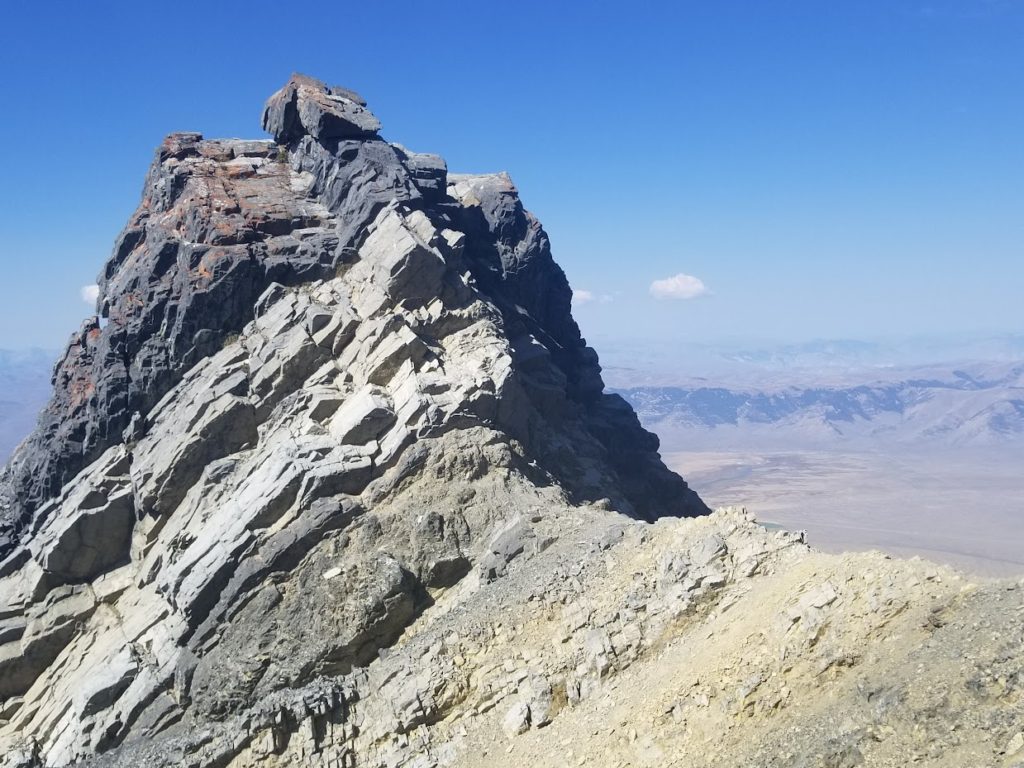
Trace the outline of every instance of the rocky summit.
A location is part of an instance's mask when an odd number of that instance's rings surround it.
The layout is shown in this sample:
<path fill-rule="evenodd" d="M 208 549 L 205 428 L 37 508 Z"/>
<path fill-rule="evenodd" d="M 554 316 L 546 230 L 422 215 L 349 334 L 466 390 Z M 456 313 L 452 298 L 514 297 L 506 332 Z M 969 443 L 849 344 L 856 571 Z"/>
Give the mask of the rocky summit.
<path fill-rule="evenodd" d="M 4 469 L 0 580 L 0 696 L 6 743 L 26 740 L 36 761 L 58 766 L 173 734 L 200 736 L 196 726 L 249 717 L 272 695 L 320 696 L 328 685 L 334 704 L 352 701 L 350 676 L 379 656 L 433 603 L 432 593 L 474 577 L 485 583 L 501 578 L 516 557 L 549 545 L 537 522 L 553 510 L 591 503 L 639 519 L 703 514 L 703 502 L 658 458 L 658 443 L 619 396 L 604 393 L 598 360 L 570 315 L 570 289 L 540 224 L 523 206 L 508 175 L 450 176 L 443 159 L 384 141 L 379 122 L 359 95 L 297 74 L 266 102 L 262 122 L 273 141 L 208 140 L 195 133 L 172 134 L 158 147 L 141 199 L 99 277 L 98 313 L 73 336 L 53 374 L 54 394 L 33 432 Z"/>
<path fill-rule="evenodd" d="M 605 393 L 598 360 L 570 315 L 570 289 L 539 222 L 524 208 L 508 175 L 449 175 L 443 159 L 387 142 L 364 98 L 297 74 L 266 103 L 261 122 L 273 141 L 209 140 L 192 133 L 170 135 L 158 149 L 139 204 L 100 275 L 97 311 L 71 339 L 53 374 L 54 396 L 2 474 L 0 526 L 0 766 L 381 767 L 568 765 L 789 766 L 1024 765 L 1024 670 L 1019 583 L 975 583 L 924 562 L 813 554 L 800 534 L 766 530 L 742 509 L 711 511 L 658 457 L 658 442 L 619 396 Z"/>
<path fill-rule="evenodd" d="M 195 468 L 255 441 L 257 428 L 282 399 L 311 387 L 336 385 L 325 370 L 314 383 L 306 378 L 331 362 L 349 384 L 389 401 L 398 421 L 379 433 L 401 443 L 477 423 L 490 425 L 520 443 L 542 470 L 561 474 L 560 484 L 580 498 L 610 497 L 625 512 L 645 517 L 702 511 L 700 503 L 658 460 L 656 438 L 641 430 L 630 408 L 618 397 L 604 394 L 596 353 L 585 344 L 570 314 L 571 293 L 538 221 L 524 209 L 508 176 L 450 176 L 439 156 L 415 153 L 379 137 L 380 124 L 357 94 L 297 74 L 266 103 L 262 125 L 276 141 L 205 140 L 195 133 L 172 134 L 161 145 L 147 176 L 142 199 L 99 277 L 98 311 L 71 340 L 53 375 L 54 395 L 38 427 L 6 468 L 0 552 L 7 556 L 74 478 L 115 446 L 137 444 L 171 405 L 165 399 L 188 375 L 237 342 L 239 383 L 227 414 L 208 414 L 232 425 L 228 434 L 205 432 Z M 284 367 L 256 387 L 252 377 L 265 365 Z M 378 473 L 402 451 L 396 447 L 391 457 L 371 462 Z M 297 346 L 280 348 L 286 325 Z M 453 390 L 439 381 L 470 375 Z M 349 359 L 379 368 L 359 374 Z M 274 349 L 256 350 L 254 338 L 266 338 Z M 288 319 L 274 305 L 283 300 L 293 308 Z M 182 494 L 190 484 L 174 481 Z"/>

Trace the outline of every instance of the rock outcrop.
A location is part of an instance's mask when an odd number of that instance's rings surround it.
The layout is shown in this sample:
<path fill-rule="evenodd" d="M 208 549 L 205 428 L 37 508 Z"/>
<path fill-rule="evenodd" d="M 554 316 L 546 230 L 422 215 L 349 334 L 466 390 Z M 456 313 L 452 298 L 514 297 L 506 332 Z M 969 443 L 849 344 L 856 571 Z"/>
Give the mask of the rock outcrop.
<path fill-rule="evenodd" d="M 388 277 L 396 305 L 411 290 L 417 300 L 449 299 L 431 294 L 461 271 L 473 282 L 463 292 L 496 311 L 501 333 L 516 356 L 516 376 L 541 410 L 558 414 L 563 398 L 591 435 L 606 446 L 603 451 L 631 488 L 624 490 L 632 509 L 641 515 L 686 514 L 701 505 L 656 458 L 657 439 L 641 430 L 632 412 L 617 396 L 604 395 L 596 355 L 584 342 L 570 314 L 570 291 L 539 222 L 524 209 L 508 176 L 448 176 L 444 160 L 387 143 L 378 136 L 379 123 L 356 93 L 297 75 L 267 103 L 262 124 L 278 141 L 205 140 L 196 133 L 173 134 L 164 141 L 146 178 L 142 202 L 120 237 L 99 278 L 99 317 L 88 319 L 70 342 L 53 375 L 54 395 L 34 433 L 13 457 L 3 482 L 6 512 L 0 522 L 0 553 L 9 553 L 38 509 L 107 449 L 125 440 L 125 429 L 139 429 L 158 402 L 192 368 L 215 353 L 253 319 L 256 302 L 270 286 L 296 287 L 331 278 L 360 260 L 359 249 L 376 225 L 401 228 L 396 222 L 418 212 L 426 222 L 423 237 L 438 237 L 433 272 L 447 279 L 413 287 L 420 276 L 414 269 Z M 395 211 L 390 223 L 377 220 L 386 206 Z"/>
<path fill-rule="evenodd" d="M 140 205 L 100 277 L 99 313 L 74 336 L 54 373 L 55 393 L 35 433 L 18 450 L 4 476 L 7 509 L 0 546 L 0 768 L 79 766 L 225 768 L 629 765 L 944 766 L 1024 764 L 1024 671 L 1019 583 L 974 584 L 925 563 L 811 553 L 799 534 L 766 531 L 741 509 L 709 512 L 697 496 L 659 461 L 657 443 L 622 399 L 604 393 L 597 358 L 570 317 L 570 291 L 539 222 L 524 209 L 507 175 L 449 176 L 443 160 L 387 143 L 360 96 L 297 75 L 267 103 L 263 124 L 276 141 L 213 141 L 177 133 L 158 150 Z"/>
<path fill-rule="evenodd" d="M 387 143 L 364 101 L 352 92 L 297 75 L 265 107 L 263 125 L 275 141 L 207 140 L 196 134 L 172 134 L 158 150 L 139 205 L 99 277 L 98 317 L 87 320 L 54 370 L 54 399 L 4 472 L 0 556 L 0 740 L 7 765 L 67 765 L 89 760 L 140 765 L 140 745 L 164 744 L 164 764 L 225 765 L 255 744 L 238 727 L 261 739 L 267 716 L 279 741 L 301 725 L 280 701 L 307 700 L 332 713 L 351 702 L 355 685 L 368 697 L 367 670 L 449 589 L 485 590 L 505 579 L 516 564 L 549 548 L 583 509 L 640 520 L 704 514 L 705 505 L 657 456 L 658 443 L 619 396 L 604 394 L 598 361 L 570 315 L 570 289 L 538 221 L 524 209 L 508 176 L 449 176 L 443 160 Z M 351 765 L 365 748 L 354 740 L 323 764 Z M 339 719 L 338 744 L 357 733 Z M 374 746 L 360 764 L 386 759 Z"/>

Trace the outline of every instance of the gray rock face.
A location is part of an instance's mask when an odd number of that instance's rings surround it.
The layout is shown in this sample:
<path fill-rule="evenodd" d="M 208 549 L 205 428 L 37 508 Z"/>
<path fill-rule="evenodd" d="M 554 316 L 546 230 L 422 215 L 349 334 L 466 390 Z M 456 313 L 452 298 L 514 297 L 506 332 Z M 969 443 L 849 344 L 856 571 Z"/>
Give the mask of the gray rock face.
<path fill-rule="evenodd" d="M 36 509 L 109 447 L 119 442 L 135 413 L 146 414 L 190 368 L 218 350 L 226 337 L 239 331 L 252 316 L 254 302 L 270 282 L 297 283 L 333 273 L 342 257 L 334 217 L 324 206 L 292 188 L 302 182 L 279 157 L 279 149 L 270 142 L 204 141 L 197 134 L 176 134 L 165 140 L 147 177 L 142 203 L 121 235 L 99 279 L 103 325 L 97 317 L 88 320 L 70 342 L 54 373 L 54 396 L 42 415 L 40 426 L 12 458 L 8 470 L 13 512 L 0 536 L 0 553 L 6 550 Z"/>
<path fill-rule="evenodd" d="M 508 175 L 448 176 L 443 159 L 385 143 L 376 136 L 379 124 L 356 94 L 297 75 L 267 102 L 263 123 L 280 142 L 203 140 L 199 134 L 172 134 L 161 146 L 147 176 L 142 200 L 99 277 L 101 318 L 89 319 L 71 340 L 53 375 L 54 394 L 36 430 L 13 457 L 0 480 L 0 554 L 8 552 L 36 511 L 84 467 L 118 442 L 136 414 L 146 415 L 192 366 L 214 353 L 253 316 L 255 301 L 270 284 L 296 285 L 330 276 L 350 261 L 383 207 L 399 203 L 424 213 L 443 230 L 452 231 L 479 290 L 500 309 L 505 333 L 514 343 L 518 367 L 531 397 L 555 416 L 574 410 L 604 444 L 616 446 L 604 457 L 618 472 L 625 496 L 636 513 L 649 517 L 705 511 L 703 506 L 657 458 L 657 438 L 641 429 L 632 411 L 618 396 L 604 395 L 596 353 L 586 346 L 570 313 L 571 292 L 540 223 L 524 209 Z M 405 282 L 427 279 L 424 290 L 436 289 L 442 262 L 413 261 L 435 275 L 404 271 Z"/>
<path fill-rule="evenodd" d="M 54 515 L 42 514 L 45 524 L 32 540 L 35 556 L 52 584 L 88 581 L 127 561 L 135 515 L 135 496 L 128 476 L 129 458 L 122 446 L 112 449 L 86 473 L 71 484 L 61 498 L 50 502 L 56 509 Z"/>
<path fill-rule="evenodd" d="M 6 469 L 7 510 L 0 541 L 0 744 L 21 755 L 27 742 L 46 766 L 93 759 L 138 761 L 137 745 L 156 737 L 189 740 L 210 724 L 253 715 L 283 718 L 274 734 L 289 733 L 291 715 L 268 713 L 266 702 L 357 674 L 395 643 L 443 591 L 497 583 L 553 542 L 559 526 L 540 536 L 545 517 L 573 519 L 588 500 L 640 519 L 701 514 L 705 505 L 658 459 L 656 442 L 619 397 L 603 395 L 600 368 L 569 313 L 570 290 L 539 223 L 523 208 L 508 176 L 449 177 L 443 160 L 386 143 L 361 98 L 298 76 L 267 103 L 263 122 L 279 142 L 205 140 L 192 133 L 167 138 L 150 170 L 141 202 L 99 278 L 101 318 L 91 318 L 72 339 L 55 373 L 55 392 L 40 425 Z M 524 689 L 535 726 L 547 721 L 553 693 L 539 680 Z M 195 765 L 220 765 L 247 746 L 239 742 L 219 756 L 204 748 Z M 417 697 L 402 704 L 402 729 L 428 715 Z"/>
<path fill-rule="evenodd" d="M 374 137 L 382 127 L 376 117 L 366 109 L 366 102 L 355 92 L 339 87 L 329 87 L 316 79 L 296 73 L 284 88 L 275 93 L 268 101 L 263 114 L 262 127 L 274 136 L 275 141 L 284 144 L 307 135 L 321 141 L 333 139 L 356 139 Z"/>

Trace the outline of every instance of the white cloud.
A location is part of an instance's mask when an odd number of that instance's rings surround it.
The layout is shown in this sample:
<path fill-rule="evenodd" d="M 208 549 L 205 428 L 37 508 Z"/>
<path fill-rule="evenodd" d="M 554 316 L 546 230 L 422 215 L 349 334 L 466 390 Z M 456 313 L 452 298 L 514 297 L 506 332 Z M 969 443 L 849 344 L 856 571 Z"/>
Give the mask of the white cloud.
<path fill-rule="evenodd" d="M 90 285 L 84 286 L 80 289 L 80 294 L 82 301 L 94 307 L 95 307 L 99 293 L 99 287 L 95 283 Z"/>
<path fill-rule="evenodd" d="M 578 289 L 580 290 L 573 290 L 572 297 L 573 304 L 578 306 L 594 302 L 601 303 L 609 303 L 613 301 L 613 296 L 606 294 L 596 294 L 588 290 Z"/>
<path fill-rule="evenodd" d="M 650 294 L 657 299 L 687 300 L 710 294 L 711 292 L 701 279 L 691 275 L 680 273 L 673 276 L 653 281 L 650 286 Z"/>

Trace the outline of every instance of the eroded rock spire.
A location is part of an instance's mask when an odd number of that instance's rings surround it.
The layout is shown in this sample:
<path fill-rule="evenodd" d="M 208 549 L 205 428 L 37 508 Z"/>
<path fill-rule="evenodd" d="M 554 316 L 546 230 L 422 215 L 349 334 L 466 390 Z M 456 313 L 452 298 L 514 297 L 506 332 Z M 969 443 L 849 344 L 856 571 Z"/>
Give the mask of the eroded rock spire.
<path fill-rule="evenodd" d="M 12 506 L 0 539 L 0 698 L 6 701 L 0 741 L 32 740 L 49 766 L 106 754 L 138 760 L 130 744 L 199 733 L 210 723 L 263 714 L 266 697 L 347 686 L 429 606 L 434 592 L 465 583 L 471 592 L 503 578 L 515 560 L 539 553 L 588 515 L 644 519 L 703 514 L 707 507 L 658 457 L 658 442 L 620 397 L 604 393 L 598 361 L 571 317 L 569 283 L 552 258 L 548 237 L 506 174 L 450 177 L 443 159 L 386 142 L 361 97 L 298 75 L 268 101 L 263 120 L 275 141 L 209 140 L 191 132 L 167 137 L 147 174 L 143 197 L 99 277 L 101 314 L 75 335 L 55 371 L 55 391 L 35 433 L 18 450 L 6 472 Z"/>

